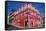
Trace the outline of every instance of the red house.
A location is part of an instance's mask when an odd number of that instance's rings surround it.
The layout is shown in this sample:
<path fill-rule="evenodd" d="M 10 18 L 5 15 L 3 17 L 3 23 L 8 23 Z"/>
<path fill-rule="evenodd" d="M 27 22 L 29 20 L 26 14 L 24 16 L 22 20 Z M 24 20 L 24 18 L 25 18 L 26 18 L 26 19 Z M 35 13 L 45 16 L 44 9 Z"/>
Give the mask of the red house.
<path fill-rule="evenodd" d="M 12 16 L 11 19 L 12 17 L 12 21 L 11 25 L 15 26 L 13 27 L 24 28 L 38 28 L 42 27 L 41 20 L 42 22 L 42 16 L 41 18 L 40 13 L 34 6 L 33 8 L 32 4 L 25 4 L 24 6 L 19 9 L 19 10 L 14 12 L 11 16 Z"/>

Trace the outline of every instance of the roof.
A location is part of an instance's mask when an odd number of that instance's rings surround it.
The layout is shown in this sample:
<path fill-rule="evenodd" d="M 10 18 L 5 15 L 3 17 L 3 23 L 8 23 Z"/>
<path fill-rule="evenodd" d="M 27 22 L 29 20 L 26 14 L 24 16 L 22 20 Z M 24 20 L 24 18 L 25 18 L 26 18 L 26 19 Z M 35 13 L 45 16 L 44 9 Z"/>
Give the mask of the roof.
<path fill-rule="evenodd" d="M 40 14 L 38 10 L 34 7 L 33 8 L 32 4 L 26 4 L 22 7 L 18 9 L 20 10 L 15 11 L 11 16 L 14 14 L 15 15 L 17 15 L 26 11 L 28 11 L 28 9 L 32 9 L 31 10 L 36 12 L 36 13 Z"/>

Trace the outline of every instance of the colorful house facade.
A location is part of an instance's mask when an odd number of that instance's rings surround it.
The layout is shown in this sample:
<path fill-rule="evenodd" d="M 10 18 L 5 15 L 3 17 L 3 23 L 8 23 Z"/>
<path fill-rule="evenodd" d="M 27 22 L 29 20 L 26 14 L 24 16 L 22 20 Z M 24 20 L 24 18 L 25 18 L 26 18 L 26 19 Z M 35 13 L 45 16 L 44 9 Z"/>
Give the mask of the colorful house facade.
<path fill-rule="evenodd" d="M 13 27 L 24 28 L 38 28 L 42 27 L 41 20 L 42 22 L 42 16 L 41 16 L 39 11 L 34 7 L 33 8 L 32 4 L 26 4 L 18 10 L 13 13 L 10 17 L 11 17 L 10 20 L 12 21 L 11 25 L 15 26 Z"/>

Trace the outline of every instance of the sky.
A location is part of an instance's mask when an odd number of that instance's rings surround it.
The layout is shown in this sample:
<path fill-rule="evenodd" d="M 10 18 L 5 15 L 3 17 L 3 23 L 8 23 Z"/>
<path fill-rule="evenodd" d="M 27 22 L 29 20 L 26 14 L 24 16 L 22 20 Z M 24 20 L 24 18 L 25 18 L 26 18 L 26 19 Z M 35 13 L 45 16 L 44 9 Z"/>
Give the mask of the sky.
<path fill-rule="evenodd" d="M 7 5 L 8 12 L 8 16 L 10 16 L 10 14 L 12 11 L 10 10 L 15 9 L 15 11 L 22 7 L 23 5 L 27 3 L 28 2 L 8 2 Z M 44 3 L 32 2 L 31 2 L 33 7 L 34 7 L 39 10 L 39 11 L 41 14 L 41 16 L 45 16 L 45 4 Z"/>

